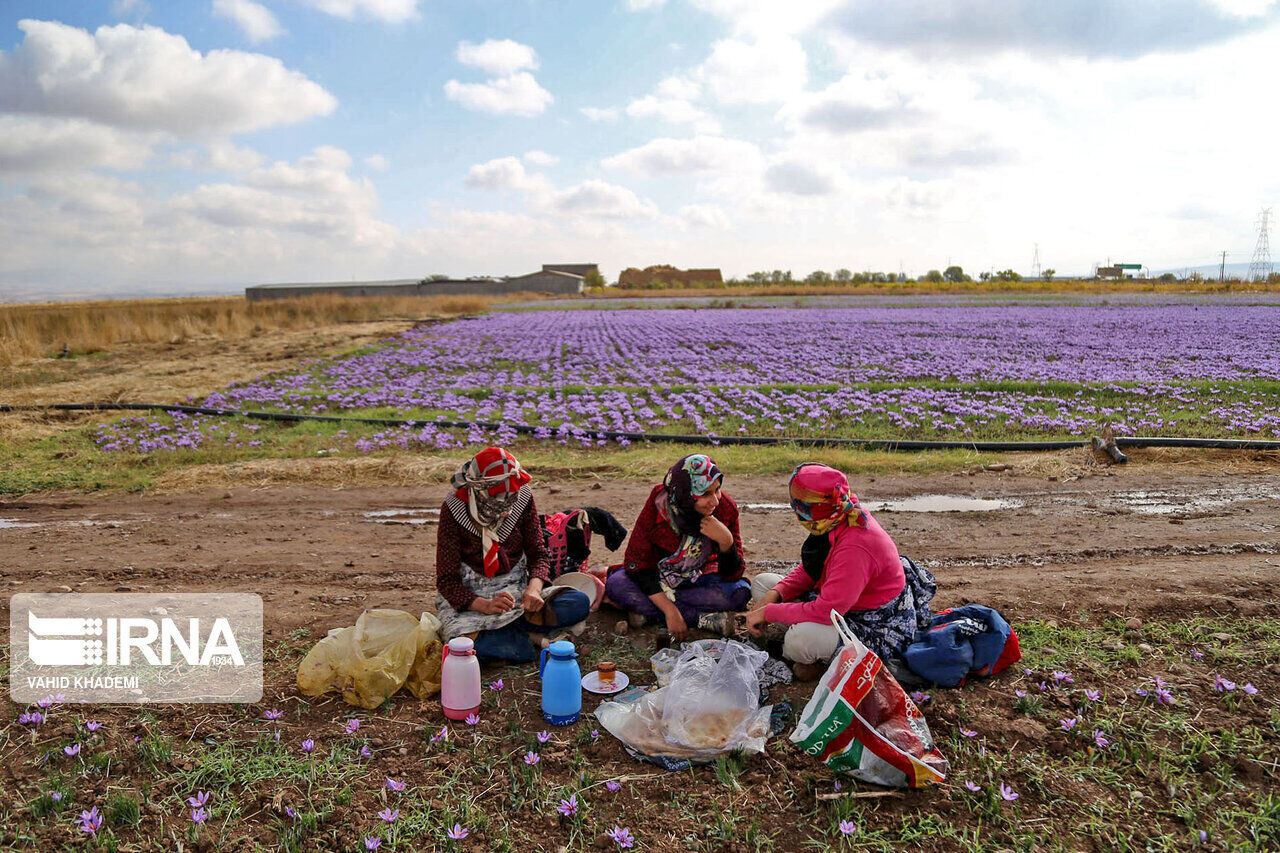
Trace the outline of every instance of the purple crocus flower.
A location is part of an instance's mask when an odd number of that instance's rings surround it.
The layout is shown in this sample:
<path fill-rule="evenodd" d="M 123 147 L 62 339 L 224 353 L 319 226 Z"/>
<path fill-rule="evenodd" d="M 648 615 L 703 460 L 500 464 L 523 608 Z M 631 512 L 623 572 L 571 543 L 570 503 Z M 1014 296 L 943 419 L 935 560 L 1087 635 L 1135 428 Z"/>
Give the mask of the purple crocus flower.
<path fill-rule="evenodd" d="M 1096 690 L 1086 689 L 1084 692 L 1085 697 L 1092 702 L 1097 702 L 1101 701 L 1100 691 Z"/>
<path fill-rule="evenodd" d="M 1190 653 L 1194 660 L 1199 660 L 1203 659 L 1204 655 L 1202 651 L 1193 648 Z"/>
<path fill-rule="evenodd" d="M 975 730 L 968 730 L 961 727 L 960 732 L 964 737 L 969 738 L 975 738 L 979 733 Z"/>
<path fill-rule="evenodd" d="M 477 714 L 473 713 L 466 717 L 464 721 L 467 725 L 474 726 L 480 724 L 481 718 Z"/>
<path fill-rule="evenodd" d="M 1012 789 L 1012 787 L 1005 784 L 1001 783 L 999 787 L 1001 797 L 1006 801 L 1013 801 L 1018 799 L 1020 795 Z"/>
<path fill-rule="evenodd" d="M 350 718 L 347 722 L 344 728 L 345 734 L 354 734 L 360 727 L 360 721 L 355 718 Z"/>
<path fill-rule="evenodd" d="M 37 707 L 43 710 L 47 710 L 52 705 L 54 700 L 52 696 L 46 696 L 36 702 Z"/>
<path fill-rule="evenodd" d="M 621 789 L 622 785 L 613 779 L 606 781 L 605 785 L 607 789 L 611 792 L 616 792 Z"/>
<path fill-rule="evenodd" d="M 982 786 L 975 783 L 970 780 L 966 780 L 964 783 L 964 787 L 966 787 L 969 791 L 974 792 L 978 792 L 982 790 Z"/>
<path fill-rule="evenodd" d="M 915 691 L 910 694 L 910 696 L 913 702 L 918 706 L 928 703 L 931 699 L 931 694 L 921 691 Z"/>
<path fill-rule="evenodd" d="M 401 792 L 405 790 L 406 784 L 405 782 L 396 780 L 388 777 L 386 779 L 386 787 L 393 792 Z"/>
<path fill-rule="evenodd" d="M 1093 737 L 1094 742 L 1099 749 L 1106 749 L 1110 744 L 1110 740 L 1106 738 L 1104 732 L 1101 730 L 1095 730 Z"/>
<path fill-rule="evenodd" d="M 85 727 L 90 733 L 95 732 L 101 727 L 102 723 L 98 721 L 91 720 L 85 723 Z"/>
<path fill-rule="evenodd" d="M 590 732 L 590 736 L 593 741 L 598 739 L 600 736 L 598 729 L 594 729 Z"/>
<path fill-rule="evenodd" d="M 187 803 L 194 809 L 203 807 L 209 799 L 210 795 L 207 791 L 199 790 L 196 795 L 187 799 Z"/>
<path fill-rule="evenodd" d="M 437 733 L 430 738 L 430 743 L 435 743 L 447 740 L 448 736 L 448 727 L 442 727 Z"/>
<path fill-rule="evenodd" d="M 297 813 L 295 808 L 286 806 L 284 810 L 287 816 L 291 818 L 296 818 Z"/>
<path fill-rule="evenodd" d="M 543 730 L 538 732 L 536 736 L 539 743 L 544 744 L 548 742 L 552 738 L 551 734 L 547 731 Z"/>
<path fill-rule="evenodd" d="M 207 820 L 209 816 L 206 810 L 201 808 L 191 810 L 191 819 L 193 823 L 198 825 L 203 823 Z"/>
<path fill-rule="evenodd" d="M 1060 719 L 1060 724 L 1063 730 L 1070 731 L 1074 728 L 1077 722 L 1075 718 Z"/>
<path fill-rule="evenodd" d="M 565 817 L 576 815 L 578 808 L 578 803 L 576 795 L 572 794 L 568 799 L 562 799 L 556 810 Z"/>
<path fill-rule="evenodd" d="M 1062 671 L 1053 671 L 1052 677 L 1055 682 L 1061 684 L 1070 684 L 1074 683 L 1074 680 L 1070 673 Z"/>
<path fill-rule="evenodd" d="M 372 758 L 373 754 L 370 749 L 368 745 L 362 745 L 358 755 L 362 758 Z"/>
<path fill-rule="evenodd" d="M 1213 689 L 1217 692 L 1230 692 L 1236 690 L 1236 683 L 1224 678 L 1220 675 L 1215 675 L 1215 679 Z"/>
<path fill-rule="evenodd" d="M 364 838 L 363 842 L 367 851 L 375 851 L 379 849 L 382 843 L 382 839 L 375 836 L 369 836 Z"/>
<path fill-rule="evenodd" d="M 528 765 L 536 765 L 540 760 L 539 754 L 531 750 L 530 749 L 523 757 L 524 762 Z"/>
<path fill-rule="evenodd" d="M 495 692 L 503 690 L 504 685 L 504 681 L 500 678 L 489 684 L 490 690 Z"/>
<path fill-rule="evenodd" d="M 270 709 L 264 712 L 264 716 L 266 719 L 274 721 L 282 718 L 283 712 L 277 709 Z"/>
<path fill-rule="evenodd" d="M 314 741 L 309 738 L 303 740 L 301 744 L 301 748 L 303 752 L 308 754 L 312 752 L 314 748 Z"/>
<path fill-rule="evenodd" d="M 102 825 L 102 817 L 97 806 L 87 811 L 82 811 L 79 819 L 81 823 L 80 828 L 82 832 L 90 834 L 95 834 Z"/>
<path fill-rule="evenodd" d="M 613 828 L 606 833 L 609 838 L 616 842 L 621 849 L 628 849 L 634 846 L 635 838 L 629 829 L 615 825 Z"/>
<path fill-rule="evenodd" d="M 1167 689 L 1163 687 L 1157 688 L 1157 690 L 1155 695 L 1158 703 L 1163 705 L 1168 704 L 1168 705 L 1177 704 L 1176 700 L 1171 692 Z"/>
<path fill-rule="evenodd" d="M 26 725 L 38 725 L 42 723 L 44 719 L 43 713 L 35 712 L 21 714 L 18 719 L 19 724 Z"/>
<path fill-rule="evenodd" d="M 839 823 L 839 829 L 843 836 L 848 836 L 856 832 L 857 827 L 853 821 L 844 820 Z"/>
<path fill-rule="evenodd" d="M 1024 698 L 1027 696 L 1027 692 L 1018 688 L 1015 692 L 1016 698 Z"/>
<path fill-rule="evenodd" d="M 382 811 L 377 814 L 377 816 L 389 824 L 394 822 L 398 817 L 400 813 L 398 809 L 392 810 L 389 806 Z"/>
<path fill-rule="evenodd" d="M 75 756 L 79 754 L 81 747 L 79 743 L 70 745 L 63 748 L 64 753 L 69 756 Z"/>
<path fill-rule="evenodd" d="M 1260 691 L 1251 683 L 1246 683 L 1242 689 L 1244 693 L 1251 696 L 1255 695 Z"/>
<path fill-rule="evenodd" d="M 453 827 L 446 832 L 447 836 L 451 839 L 456 841 L 464 839 L 469 835 L 469 830 L 462 827 L 456 822 Z"/>
<path fill-rule="evenodd" d="M 58 791 L 50 791 L 49 794 L 50 798 L 55 802 L 60 802 L 63 798 L 63 794 Z"/>

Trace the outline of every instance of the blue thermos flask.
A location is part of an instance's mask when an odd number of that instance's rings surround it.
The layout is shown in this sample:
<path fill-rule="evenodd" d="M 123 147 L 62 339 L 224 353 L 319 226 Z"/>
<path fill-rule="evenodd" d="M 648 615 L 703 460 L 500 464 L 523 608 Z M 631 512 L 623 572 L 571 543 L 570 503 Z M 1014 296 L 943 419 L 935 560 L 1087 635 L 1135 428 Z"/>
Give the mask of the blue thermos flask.
<path fill-rule="evenodd" d="M 582 704 L 581 672 L 577 662 L 577 655 L 574 644 L 566 639 L 551 644 L 540 653 L 540 672 L 542 683 L 542 709 L 545 720 L 552 725 L 563 726 L 576 722 L 580 715 Z"/>

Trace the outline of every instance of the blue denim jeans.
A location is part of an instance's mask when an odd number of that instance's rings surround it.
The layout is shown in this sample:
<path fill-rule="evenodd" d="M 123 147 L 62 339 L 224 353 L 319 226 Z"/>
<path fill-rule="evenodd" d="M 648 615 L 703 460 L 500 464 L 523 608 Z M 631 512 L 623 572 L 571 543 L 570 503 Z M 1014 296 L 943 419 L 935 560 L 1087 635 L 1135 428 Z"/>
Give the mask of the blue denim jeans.
<path fill-rule="evenodd" d="M 704 613 L 741 610 L 750 599 L 750 584 L 747 580 L 725 581 L 714 571 L 681 586 L 675 590 L 675 604 L 689 627 L 696 627 L 698 616 Z M 620 609 L 644 615 L 649 621 L 663 621 L 662 612 L 643 592 L 627 574 L 625 570 L 620 569 L 610 573 L 606 583 L 606 596 Z"/>
<path fill-rule="evenodd" d="M 591 600 L 584 594 L 576 590 L 568 590 L 555 596 L 545 606 L 551 607 L 556 615 L 556 626 L 552 628 L 532 625 L 524 616 L 501 628 L 479 632 L 474 642 L 477 656 L 483 660 L 501 660 L 519 663 L 531 662 L 537 658 L 539 652 L 528 635 L 532 632 L 547 632 L 570 626 L 585 619 L 589 615 Z"/>

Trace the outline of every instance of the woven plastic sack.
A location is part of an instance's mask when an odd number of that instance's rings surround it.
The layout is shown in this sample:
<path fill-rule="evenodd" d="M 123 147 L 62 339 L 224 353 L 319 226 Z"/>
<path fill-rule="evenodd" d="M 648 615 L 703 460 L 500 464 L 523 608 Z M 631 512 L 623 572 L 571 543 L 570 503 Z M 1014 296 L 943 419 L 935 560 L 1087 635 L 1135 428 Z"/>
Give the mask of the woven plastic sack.
<path fill-rule="evenodd" d="M 870 783 L 892 787 L 917 787 L 945 779 L 949 763 L 935 747 L 929 727 L 916 706 L 879 658 L 859 641 L 839 614 L 833 610 L 831 616 L 844 644 L 832 660 L 801 716 L 791 740 L 833 769 Z"/>
<path fill-rule="evenodd" d="M 314 696 L 336 690 L 348 704 L 368 709 L 375 708 L 405 685 L 416 698 L 426 698 L 439 691 L 441 660 L 440 622 L 432 613 L 423 613 L 419 619 L 400 610 L 374 609 L 364 611 L 353 626 L 332 630 L 310 650 L 299 666 L 297 684 L 303 695 Z"/>

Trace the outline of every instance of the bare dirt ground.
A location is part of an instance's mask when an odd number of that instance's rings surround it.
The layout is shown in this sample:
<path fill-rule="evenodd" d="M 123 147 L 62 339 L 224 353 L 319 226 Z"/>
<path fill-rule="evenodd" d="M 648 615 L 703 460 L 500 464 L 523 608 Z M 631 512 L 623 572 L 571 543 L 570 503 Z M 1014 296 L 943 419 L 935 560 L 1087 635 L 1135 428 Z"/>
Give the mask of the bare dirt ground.
<path fill-rule="evenodd" d="M 1080 611 L 1144 616 L 1273 614 L 1280 600 L 1274 585 L 1280 557 L 1280 478 L 1273 475 L 1184 474 L 1132 465 L 1065 482 L 1007 472 L 966 475 L 884 476 L 857 485 L 864 501 L 891 504 L 875 514 L 905 553 L 932 568 L 939 581 L 938 607 L 977 601 L 997 607 L 1016 619 Z M 430 513 L 370 517 L 377 512 L 436 508 L 442 497 L 440 488 L 331 489 L 309 487 L 223 490 L 185 494 L 38 496 L 0 503 L 0 576 L 14 592 L 253 591 L 263 596 L 268 630 L 278 634 L 305 625 L 317 635 L 331 627 L 350 624 L 364 607 L 433 610 L 435 530 Z M 751 572 L 793 563 L 804 533 L 781 505 L 785 503 L 785 478 L 744 476 L 731 479 L 727 490 L 742 504 L 742 527 Z M 629 527 L 651 485 L 643 481 L 538 482 L 539 509 L 548 512 L 589 504 L 611 510 Z M 893 512 L 893 499 L 935 494 L 1004 499 L 1021 505 L 985 512 Z M 593 562 L 621 559 L 597 544 Z M 604 623 L 617 615 L 606 611 L 595 618 Z"/>

